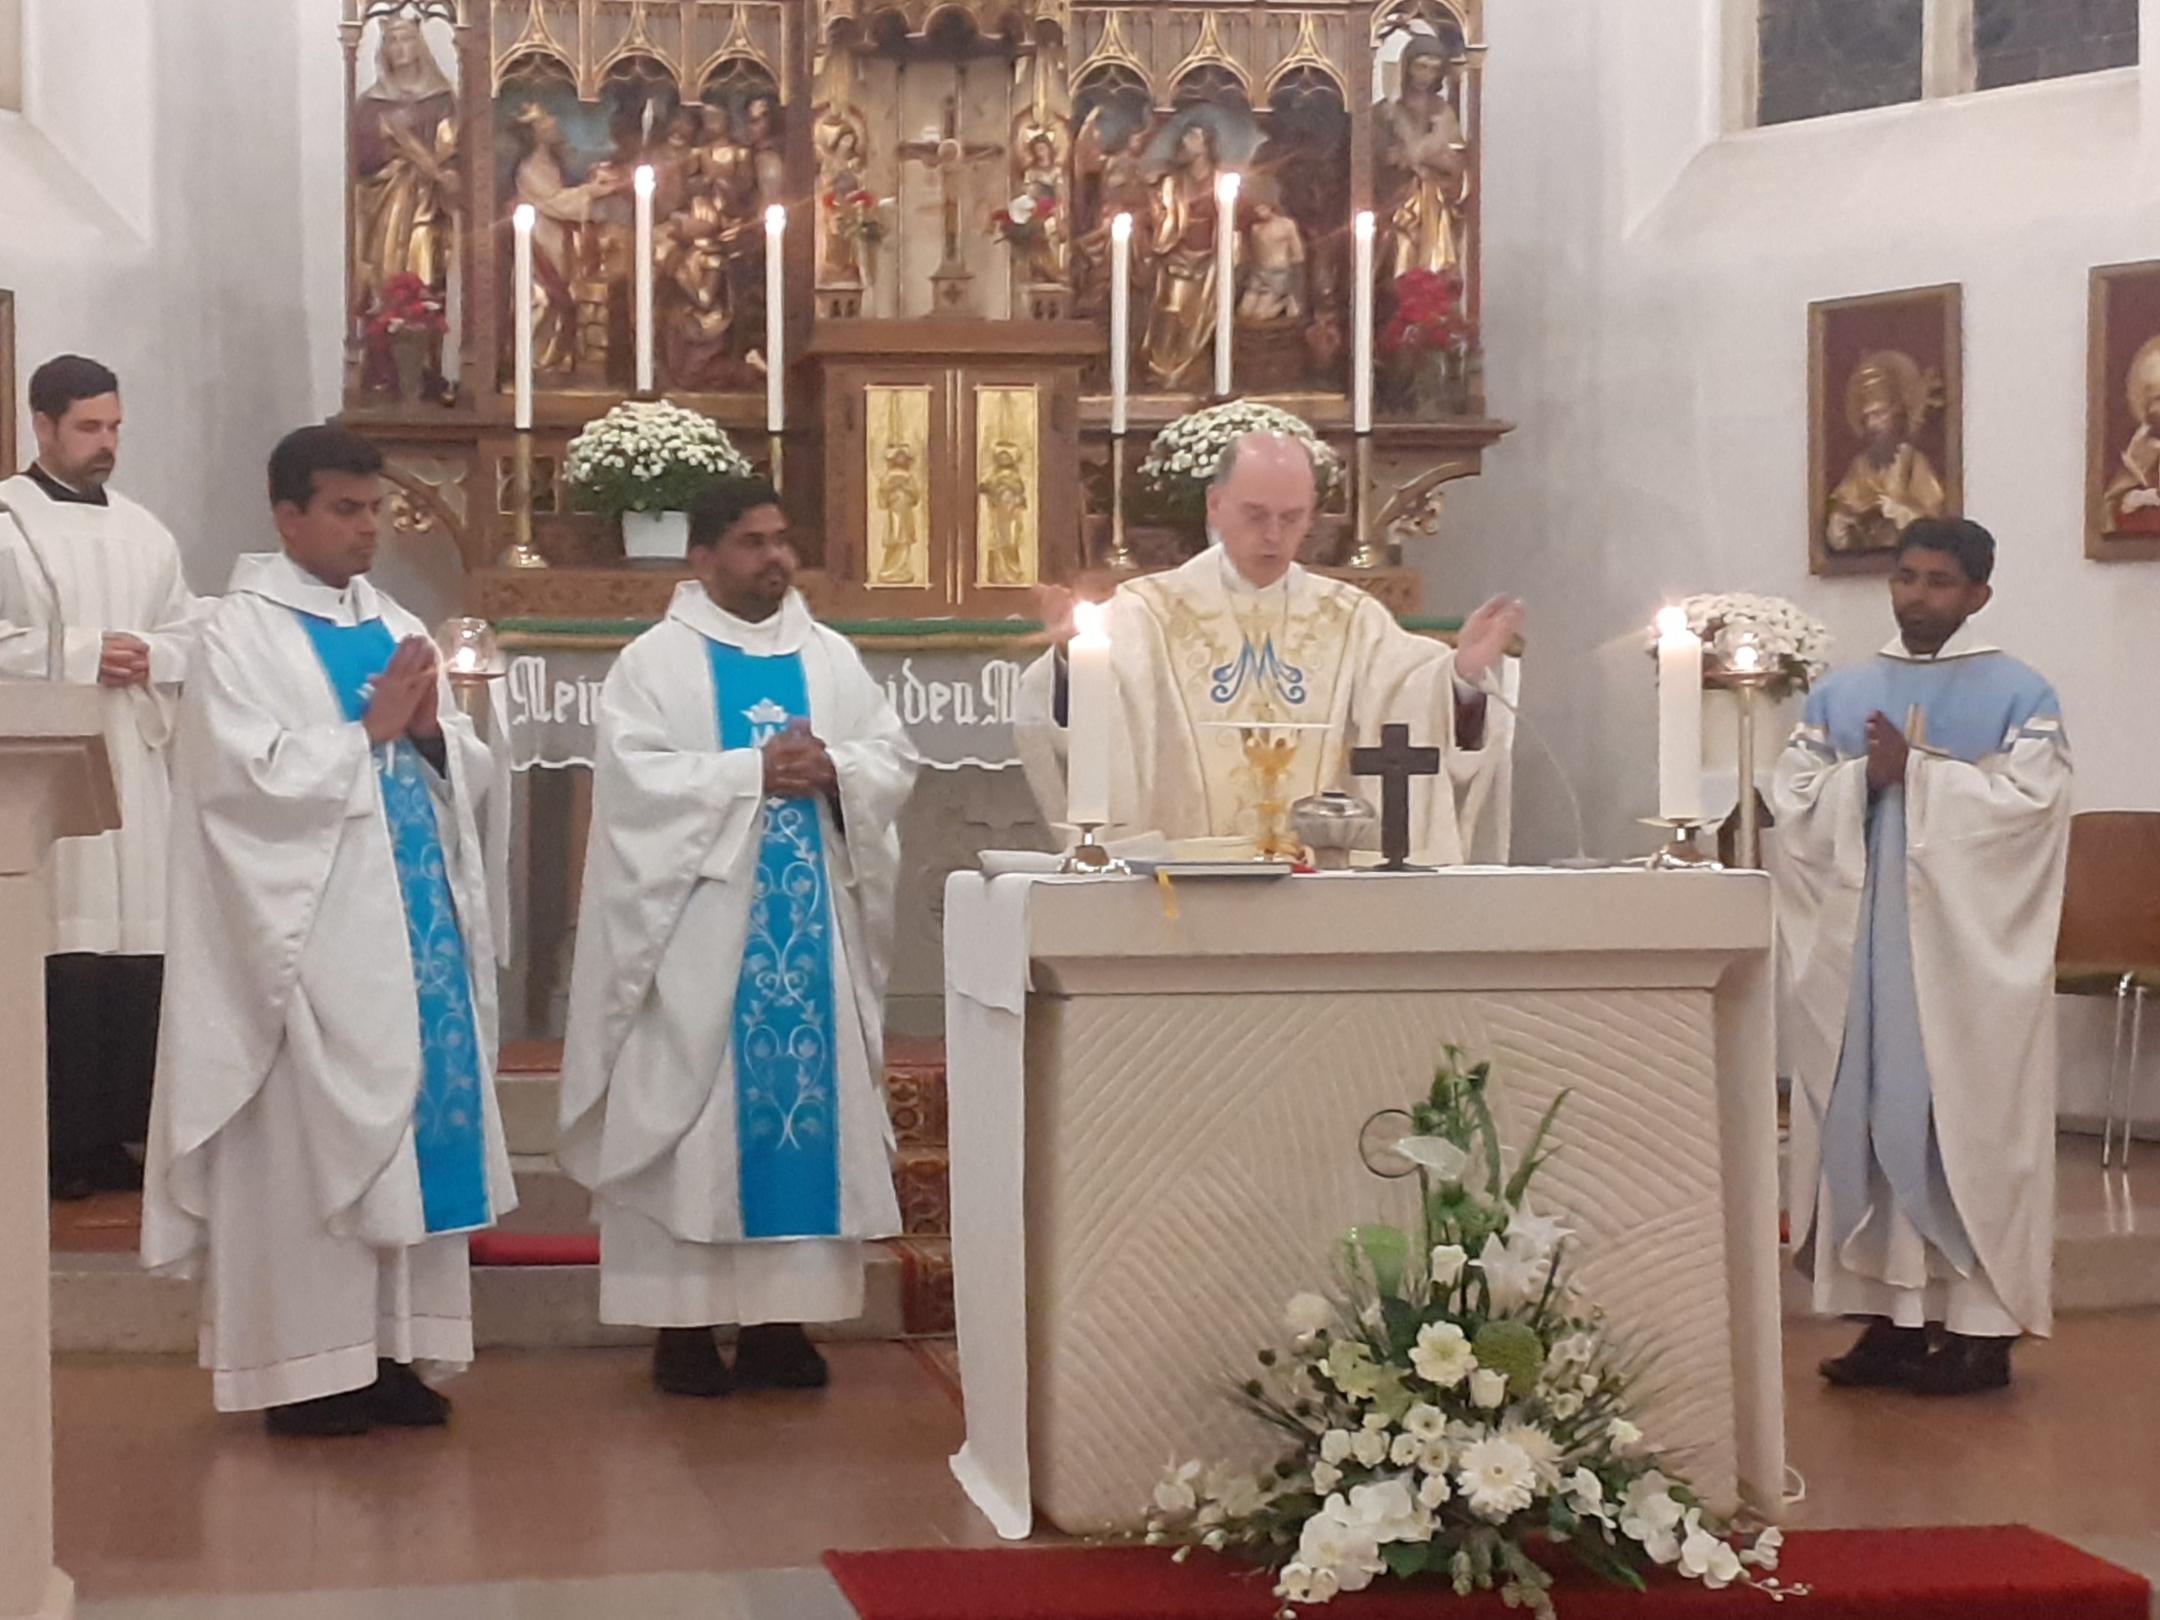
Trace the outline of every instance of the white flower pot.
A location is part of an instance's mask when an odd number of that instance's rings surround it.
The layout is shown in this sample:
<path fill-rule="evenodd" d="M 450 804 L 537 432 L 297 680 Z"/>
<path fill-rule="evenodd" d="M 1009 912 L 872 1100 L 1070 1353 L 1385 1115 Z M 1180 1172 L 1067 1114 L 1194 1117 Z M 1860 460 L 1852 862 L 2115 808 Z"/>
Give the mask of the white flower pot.
<path fill-rule="evenodd" d="M 1712 822 L 1721 822 L 1738 803 L 1739 699 L 1730 690 L 1714 689 L 1704 692 L 1703 739 L 1704 812 Z M 1755 770 L 1757 786 L 1766 787 L 1801 712 L 1804 700 L 1796 694 L 1778 700 L 1759 693 L 1754 701 Z"/>
<path fill-rule="evenodd" d="M 680 564 L 685 558 L 689 532 L 689 516 L 685 511 L 654 512 L 627 512 L 620 515 L 625 559 L 634 564 Z"/>

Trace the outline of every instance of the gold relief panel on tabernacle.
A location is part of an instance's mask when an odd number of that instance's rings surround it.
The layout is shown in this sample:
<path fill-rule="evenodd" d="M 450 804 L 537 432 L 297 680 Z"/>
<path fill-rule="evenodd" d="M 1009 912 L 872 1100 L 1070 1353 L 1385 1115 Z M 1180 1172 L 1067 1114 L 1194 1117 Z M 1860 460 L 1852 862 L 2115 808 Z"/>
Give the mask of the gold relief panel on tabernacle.
<path fill-rule="evenodd" d="M 930 387 L 924 386 L 872 386 L 865 388 L 867 517 L 866 576 L 870 588 L 925 588 L 931 584 L 929 486 Z"/>
<path fill-rule="evenodd" d="M 1031 588 L 1040 579 L 1038 422 L 1037 389 L 1031 385 L 1015 386 L 979 386 L 975 389 L 977 509 L 976 534 L 976 584 L 987 587 Z"/>

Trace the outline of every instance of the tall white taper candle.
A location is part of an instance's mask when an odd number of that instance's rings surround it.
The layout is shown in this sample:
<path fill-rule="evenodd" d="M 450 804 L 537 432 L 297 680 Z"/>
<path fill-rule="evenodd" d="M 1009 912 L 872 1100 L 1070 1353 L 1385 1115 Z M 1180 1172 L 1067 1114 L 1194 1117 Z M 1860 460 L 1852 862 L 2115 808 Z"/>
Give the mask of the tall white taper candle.
<path fill-rule="evenodd" d="M 1110 371 L 1112 399 L 1111 433 L 1122 436 L 1128 429 L 1129 395 L 1131 252 L 1133 216 L 1128 212 L 1120 212 L 1112 220 Z"/>
<path fill-rule="evenodd" d="M 784 292 L 785 287 L 784 252 L 787 212 L 785 205 L 773 204 L 766 209 L 766 311 L 767 425 L 769 434 L 777 435 L 785 431 L 786 402 L 784 337 L 785 315 Z"/>
<path fill-rule="evenodd" d="M 635 171 L 635 348 L 636 354 L 635 387 L 639 394 L 652 394 L 654 387 L 654 210 L 655 170 L 651 164 L 640 164 Z"/>
<path fill-rule="evenodd" d="M 1356 215 L 1354 229 L 1353 307 L 1354 311 L 1353 350 L 1353 431 L 1369 434 L 1373 426 L 1374 351 L 1374 251 L 1376 224 L 1374 212 L 1365 209 Z"/>
<path fill-rule="evenodd" d="M 1232 393 L 1236 295 L 1236 250 L 1238 235 L 1238 202 L 1242 179 L 1238 172 L 1225 170 L 1217 175 L 1215 382 L 1215 393 L 1225 399 Z"/>
<path fill-rule="evenodd" d="M 1703 643 L 1689 627 L 1685 609 L 1672 605 L 1658 613 L 1659 816 L 1668 821 L 1700 822 L 1704 814 L 1702 774 L 1703 675 Z"/>
<path fill-rule="evenodd" d="M 1104 604 L 1082 601 L 1074 605 L 1075 634 L 1067 650 L 1068 794 L 1068 821 L 1076 826 L 1106 824 L 1109 819 L 1111 744 L 1111 718 L 1114 695 L 1108 608 Z"/>
<path fill-rule="evenodd" d="M 520 204 L 513 213 L 514 241 L 513 289 L 514 375 L 514 428 L 528 431 L 533 425 L 533 234 L 537 212 L 531 204 Z"/>

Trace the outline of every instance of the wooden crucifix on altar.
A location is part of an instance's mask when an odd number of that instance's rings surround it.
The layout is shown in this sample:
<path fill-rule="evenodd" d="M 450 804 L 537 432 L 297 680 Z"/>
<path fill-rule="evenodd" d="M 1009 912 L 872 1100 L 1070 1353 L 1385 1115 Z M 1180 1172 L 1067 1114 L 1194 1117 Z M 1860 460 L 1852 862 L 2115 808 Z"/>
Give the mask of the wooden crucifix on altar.
<path fill-rule="evenodd" d="M 901 157 L 931 166 L 938 175 L 941 204 L 941 259 L 932 277 L 934 309 L 941 314 L 969 313 L 973 272 L 967 268 L 962 243 L 964 201 L 962 179 L 968 164 L 1005 156 L 1005 148 L 999 145 L 967 142 L 962 135 L 960 94 L 953 94 L 944 99 L 940 138 L 899 143 L 895 149 Z"/>
<path fill-rule="evenodd" d="M 1407 724 L 1383 725 L 1380 746 L 1353 749 L 1350 756 L 1351 772 L 1362 777 L 1376 776 L 1382 780 L 1381 828 L 1383 861 L 1380 871 L 1407 871 L 1410 848 L 1410 778 L 1437 775 L 1441 769 L 1441 751 L 1436 747 L 1411 747 Z"/>

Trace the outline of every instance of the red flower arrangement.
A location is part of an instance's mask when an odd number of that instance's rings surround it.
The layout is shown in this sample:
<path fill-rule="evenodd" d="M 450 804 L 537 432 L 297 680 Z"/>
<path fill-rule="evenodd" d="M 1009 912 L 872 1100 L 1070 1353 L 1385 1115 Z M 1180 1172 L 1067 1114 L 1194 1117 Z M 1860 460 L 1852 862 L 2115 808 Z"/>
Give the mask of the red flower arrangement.
<path fill-rule="evenodd" d="M 1390 359 L 1413 360 L 1430 353 L 1460 351 L 1468 346 L 1473 331 L 1463 304 L 1464 284 L 1459 274 L 1416 270 L 1397 278 L 1393 285 L 1393 311 L 1377 342 L 1382 353 Z"/>
<path fill-rule="evenodd" d="M 447 316 L 444 302 L 430 285 L 415 273 L 404 272 L 393 276 L 385 282 L 366 321 L 366 334 L 371 339 L 381 341 L 403 334 L 440 335 L 447 331 Z"/>

